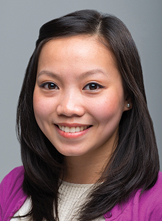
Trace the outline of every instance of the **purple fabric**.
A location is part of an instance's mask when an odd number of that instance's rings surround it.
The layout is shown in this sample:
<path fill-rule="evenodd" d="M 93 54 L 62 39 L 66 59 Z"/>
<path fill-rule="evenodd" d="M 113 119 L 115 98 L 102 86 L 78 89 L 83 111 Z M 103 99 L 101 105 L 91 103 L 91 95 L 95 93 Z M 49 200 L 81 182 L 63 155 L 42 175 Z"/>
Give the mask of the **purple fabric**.
<path fill-rule="evenodd" d="M 115 220 L 118 221 L 162 221 L 162 174 L 160 171 L 159 174 L 158 179 L 154 187 L 149 190 L 144 192 L 140 198 L 140 189 L 134 195 L 133 193 L 129 200 L 121 207 L 117 205 L 110 211 L 104 215 L 106 221 L 111 221 Z M 27 197 L 23 192 L 22 188 L 22 184 L 24 176 L 24 171 L 23 167 L 18 167 L 13 170 L 5 177 L 0 185 L 0 221 L 7 221 L 18 211 L 25 201 Z"/>
<path fill-rule="evenodd" d="M 162 172 L 159 172 L 158 179 L 156 183 L 151 189 L 146 191 L 140 196 L 141 190 L 139 190 L 135 193 L 131 195 L 130 199 L 121 207 L 117 205 L 109 212 L 108 213 L 104 215 L 106 221 L 114 221 L 112 220 L 121 221 L 162 221 Z"/>
<path fill-rule="evenodd" d="M 2 181 L 0 185 L 0 221 L 6 221 L 10 220 L 10 216 L 11 218 L 19 209 L 23 204 L 27 197 L 23 192 L 22 187 L 22 185 L 24 177 L 24 169 L 21 165 L 21 167 L 18 167 L 11 171 Z"/>

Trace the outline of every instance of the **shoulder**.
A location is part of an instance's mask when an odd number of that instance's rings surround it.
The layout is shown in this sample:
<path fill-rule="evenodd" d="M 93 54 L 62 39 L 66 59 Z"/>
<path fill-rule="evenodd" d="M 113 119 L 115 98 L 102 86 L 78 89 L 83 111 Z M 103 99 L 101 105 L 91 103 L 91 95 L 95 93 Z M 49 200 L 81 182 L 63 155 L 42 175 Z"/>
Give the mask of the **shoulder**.
<path fill-rule="evenodd" d="M 141 195 L 140 200 L 141 202 L 146 201 L 148 205 L 149 204 L 155 205 L 155 203 L 157 204 L 158 202 L 161 203 L 161 207 L 162 205 L 162 172 L 159 172 L 157 182 L 155 184 L 151 189 L 147 190 Z M 147 200 L 151 198 L 151 201 L 147 201 Z"/>
<path fill-rule="evenodd" d="M 20 166 L 15 168 L 7 174 L 2 181 L 3 182 L 11 178 L 11 179 L 15 179 L 16 181 L 16 179 L 24 174 L 24 167 L 22 166 Z"/>
<path fill-rule="evenodd" d="M 141 218 L 138 220 L 148 220 L 153 221 L 162 220 L 162 172 L 159 172 L 157 181 L 153 187 L 148 190 L 144 191 L 141 195 L 141 191 L 138 191 L 132 199 L 133 204 L 132 204 L 134 208 L 133 209 L 134 211 L 138 211 L 139 218 Z"/>
<path fill-rule="evenodd" d="M 159 207 L 161 210 L 161 215 L 162 213 L 162 172 L 159 172 L 157 181 L 154 186 L 150 189 L 145 191 L 141 196 L 140 198 L 140 202 L 141 204 L 145 203 L 147 206 L 158 209 Z"/>
<path fill-rule="evenodd" d="M 11 171 L 8 175 L 5 176 L 0 185 L 0 189 L 4 188 L 2 189 L 5 190 L 6 188 L 6 191 L 11 191 L 15 188 L 14 187 L 22 185 L 22 184 L 24 177 L 24 170 L 23 166 L 19 166 L 21 167 L 17 167 Z"/>
<path fill-rule="evenodd" d="M 17 206 L 18 206 L 18 202 L 19 203 L 26 198 L 26 195 L 24 194 L 22 186 L 24 178 L 24 169 L 22 166 L 14 169 L 3 179 L 0 185 L 0 217 L 4 215 L 4 213 L 6 213 L 10 211 Z"/>
<path fill-rule="evenodd" d="M 162 220 L 162 172 L 159 172 L 157 181 L 153 187 L 148 190 L 144 191 L 141 195 L 141 190 L 136 191 L 136 192 L 131 194 L 130 199 L 121 205 L 123 206 L 117 205 L 110 211 L 106 214 L 105 215 L 106 220 L 110 221 L 113 220 L 128 221 L 133 220 L 148 221 L 157 221 Z M 110 212 L 111 214 L 111 218 L 106 218 L 110 216 Z"/>

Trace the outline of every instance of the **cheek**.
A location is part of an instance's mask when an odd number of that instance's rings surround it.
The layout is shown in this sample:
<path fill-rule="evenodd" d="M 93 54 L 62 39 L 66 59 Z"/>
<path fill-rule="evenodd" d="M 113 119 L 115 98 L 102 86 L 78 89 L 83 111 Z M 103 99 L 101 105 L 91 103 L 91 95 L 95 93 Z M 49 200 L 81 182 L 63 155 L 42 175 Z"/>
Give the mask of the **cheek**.
<path fill-rule="evenodd" d="M 48 117 L 49 115 L 52 110 L 52 104 L 50 100 L 42 98 L 43 97 L 39 96 L 40 95 L 34 92 L 33 97 L 33 107 L 35 116 L 37 123 L 46 119 L 47 119 L 47 115 Z"/>
<path fill-rule="evenodd" d="M 123 112 L 124 105 L 124 101 L 123 97 L 113 93 L 114 94 L 108 94 L 110 95 L 102 98 L 99 98 L 101 99 L 95 101 L 95 104 L 91 105 L 91 109 L 93 116 L 101 122 L 106 123 L 106 121 L 112 120 L 115 119 L 118 121 L 119 121 Z"/>

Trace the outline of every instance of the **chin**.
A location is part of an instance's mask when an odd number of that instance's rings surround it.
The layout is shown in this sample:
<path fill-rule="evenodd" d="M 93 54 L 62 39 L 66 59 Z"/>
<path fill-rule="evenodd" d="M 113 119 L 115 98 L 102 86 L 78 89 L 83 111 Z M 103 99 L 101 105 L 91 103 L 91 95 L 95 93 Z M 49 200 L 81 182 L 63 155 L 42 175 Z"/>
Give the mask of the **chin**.
<path fill-rule="evenodd" d="M 87 152 L 85 151 L 76 151 L 76 149 L 74 150 L 65 150 L 67 151 L 63 150 L 64 151 L 58 150 L 58 152 L 60 152 L 63 156 L 68 157 L 77 157 L 85 155 Z"/>

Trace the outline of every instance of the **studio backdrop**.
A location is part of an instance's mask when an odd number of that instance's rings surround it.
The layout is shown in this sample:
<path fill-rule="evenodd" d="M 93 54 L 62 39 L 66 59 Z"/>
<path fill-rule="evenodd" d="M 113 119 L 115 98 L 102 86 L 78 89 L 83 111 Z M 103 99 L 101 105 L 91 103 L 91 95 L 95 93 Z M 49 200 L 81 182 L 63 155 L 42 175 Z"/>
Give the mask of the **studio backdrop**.
<path fill-rule="evenodd" d="M 77 10 L 86 9 L 94 9 L 100 12 L 111 14 L 116 16 L 124 22 L 130 31 L 136 43 L 141 59 L 143 69 L 146 92 L 149 110 L 154 124 L 161 164 L 162 166 L 162 97 L 162 38 L 162 27 L 161 23 L 162 19 L 162 0 L 86 0 L 50 0 L 46 1 L 34 0 L 25 1 L 19 0 L 9 1 L 11 0 L 1 0 L 0 3 L 0 114 L 0 181 L 11 170 L 15 167 L 21 165 L 20 146 L 16 137 L 15 127 L 16 123 L 16 109 L 19 95 L 26 67 L 30 57 L 34 49 L 40 26 L 46 22 L 55 18 Z"/>

